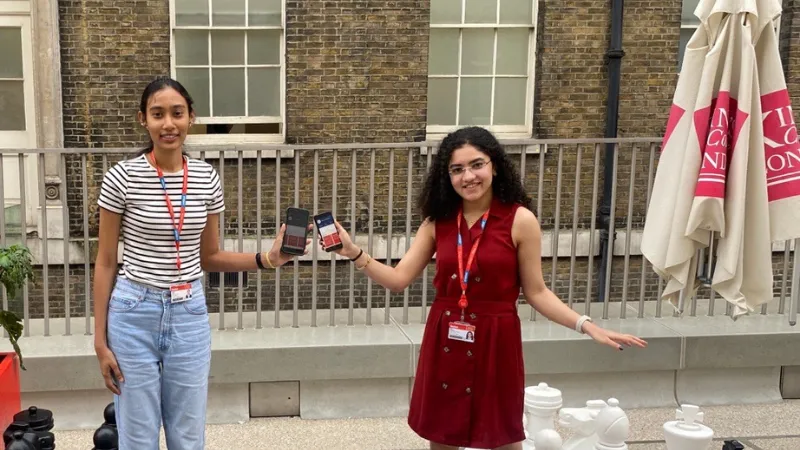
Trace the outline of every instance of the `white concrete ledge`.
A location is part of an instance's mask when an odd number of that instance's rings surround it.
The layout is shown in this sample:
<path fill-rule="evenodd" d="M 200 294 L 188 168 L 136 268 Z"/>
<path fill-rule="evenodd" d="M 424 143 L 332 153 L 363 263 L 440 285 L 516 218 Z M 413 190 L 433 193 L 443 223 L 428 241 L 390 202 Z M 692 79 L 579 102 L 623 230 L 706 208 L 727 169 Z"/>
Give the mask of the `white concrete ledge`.
<path fill-rule="evenodd" d="M 589 338 L 540 318 L 531 322 L 529 306 L 520 306 L 525 367 L 528 384 L 547 380 L 565 390 L 565 404 L 576 407 L 589 398 L 617 397 L 636 407 L 671 406 L 682 400 L 702 404 L 764 403 L 781 400 L 782 366 L 800 366 L 800 355 L 791 349 L 800 347 L 800 330 L 789 326 L 786 316 L 772 313 L 774 302 L 768 315 L 744 317 L 735 322 L 725 316 L 672 317 L 669 305 L 663 305 L 664 317 L 654 318 L 655 304 L 646 303 L 644 318 L 637 318 L 637 305 L 628 307 L 627 319 L 619 319 L 619 304 L 609 304 L 609 319 L 601 319 L 602 304 L 593 305 L 592 316 L 604 327 L 641 336 L 649 341 L 648 349 L 627 349 L 621 352 L 593 343 Z M 311 328 L 311 311 L 299 311 L 298 328 L 292 328 L 292 311 L 281 312 L 281 328 L 273 328 L 273 312 L 262 312 L 263 329 L 255 329 L 255 313 L 243 313 L 242 329 L 237 329 L 237 313 L 225 314 L 226 330 L 218 330 L 218 315 L 211 315 L 212 351 L 211 387 L 220 399 L 209 402 L 209 417 L 218 422 L 245 421 L 252 411 L 292 411 L 308 418 L 399 416 L 406 414 L 423 330 L 418 309 L 409 310 L 409 323 L 402 324 L 403 309 L 390 310 L 390 323 L 384 324 L 385 310 L 372 309 L 372 325 L 367 327 L 365 310 L 355 310 L 353 327 L 347 325 L 347 311 L 337 312 L 335 327 L 328 326 L 328 310 L 318 311 L 318 326 Z M 84 324 L 73 318 L 73 336 L 63 336 L 63 320 L 51 320 L 51 336 L 26 336 L 20 341 L 28 370 L 21 373 L 25 403 L 35 402 L 42 406 L 75 402 L 75 414 L 84 414 L 78 403 L 87 401 L 86 415 L 106 398 L 93 349 L 93 337 L 82 334 Z M 76 416 L 70 423 L 76 427 L 94 421 Z M 31 331 L 39 335 L 42 321 L 32 320 Z M 258 385 L 262 395 L 254 394 L 248 387 Z M 706 311 L 707 304 L 700 304 L 697 311 Z M 0 352 L 10 348 L 3 340 Z M 724 305 L 718 304 L 716 311 L 724 311 Z M 789 375 L 800 377 L 796 370 Z"/>

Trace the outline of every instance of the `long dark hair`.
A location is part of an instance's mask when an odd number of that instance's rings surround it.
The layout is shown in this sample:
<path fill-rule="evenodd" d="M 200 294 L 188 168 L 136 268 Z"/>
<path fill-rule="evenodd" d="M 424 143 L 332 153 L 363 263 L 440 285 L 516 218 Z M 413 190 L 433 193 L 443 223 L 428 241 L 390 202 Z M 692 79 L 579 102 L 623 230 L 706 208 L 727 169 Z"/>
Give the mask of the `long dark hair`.
<path fill-rule="evenodd" d="M 463 200 L 455 190 L 452 185 L 448 169 L 452 153 L 468 143 L 490 157 L 496 173 L 492 182 L 493 196 L 507 204 L 517 203 L 533 211 L 530 197 L 526 194 L 518 171 L 497 139 L 486 129 L 474 126 L 460 129 L 449 134 L 442 140 L 435 158 L 432 162 L 419 202 L 423 218 L 428 218 L 435 220 L 454 216 Z"/>
<path fill-rule="evenodd" d="M 155 93 L 167 88 L 171 88 L 177 91 L 187 102 L 188 110 L 190 114 L 194 111 L 193 106 L 194 101 L 183 85 L 178 81 L 166 76 L 162 76 L 157 78 L 149 83 L 145 88 L 142 94 L 140 102 L 139 110 L 146 118 L 147 114 L 147 106 L 150 99 Z M 151 152 L 154 148 L 154 144 L 148 133 L 148 145 L 135 156 L 140 156 Z"/>

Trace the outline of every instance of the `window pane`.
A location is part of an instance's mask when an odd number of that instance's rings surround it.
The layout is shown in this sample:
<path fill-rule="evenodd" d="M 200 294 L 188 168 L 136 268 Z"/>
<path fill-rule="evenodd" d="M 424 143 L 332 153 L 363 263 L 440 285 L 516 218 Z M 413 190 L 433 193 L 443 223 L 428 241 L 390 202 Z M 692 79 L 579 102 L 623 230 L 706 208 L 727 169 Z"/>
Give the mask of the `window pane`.
<path fill-rule="evenodd" d="M 461 24 L 462 8 L 462 0 L 431 0 L 431 10 L 430 15 L 432 24 Z"/>
<path fill-rule="evenodd" d="M 22 131 L 26 130 L 24 92 L 23 81 L 0 81 L 0 131 Z"/>
<path fill-rule="evenodd" d="M 439 29 L 435 28 L 430 30 L 429 74 L 439 75 L 448 74 L 454 75 L 458 73 L 458 49 L 459 29 Z"/>
<path fill-rule="evenodd" d="M 175 6 L 176 10 L 175 14 L 177 26 L 205 26 L 209 25 L 208 8 L 208 0 L 175 0 Z"/>
<path fill-rule="evenodd" d="M 253 30 L 248 32 L 248 64 L 252 65 L 259 64 L 280 64 L 280 42 L 281 30 Z"/>
<path fill-rule="evenodd" d="M 249 25 L 254 26 L 280 26 L 282 22 L 281 0 L 249 0 Z"/>
<path fill-rule="evenodd" d="M 496 78 L 495 83 L 494 116 L 494 125 L 525 125 L 525 108 L 527 96 L 527 78 Z"/>
<path fill-rule="evenodd" d="M 245 0 L 212 0 L 212 25 L 217 26 L 245 26 Z"/>
<path fill-rule="evenodd" d="M 428 82 L 427 124 L 432 125 L 456 125 L 457 84 L 457 78 L 430 78 Z"/>
<path fill-rule="evenodd" d="M 236 31 L 226 30 L 224 31 L 211 31 L 212 53 L 212 65 L 244 65 L 244 39 L 245 31 Z"/>
<path fill-rule="evenodd" d="M 227 69 L 212 69 L 213 83 L 213 97 L 214 117 L 227 116 L 245 116 L 245 84 L 244 69 Z"/>
<path fill-rule="evenodd" d="M 513 28 L 509 29 L 498 29 L 497 58 L 496 74 L 505 75 L 527 75 L 528 70 L 529 38 L 529 29 L 519 28 Z"/>
<path fill-rule="evenodd" d="M 459 125 L 490 125 L 492 78 L 462 78 L 459 108 Z"/>
<path fill-rule="evenodd" d="M 186 30 L 176 29 L 174 32 L 175 40 L 176 62 L 179 65 L 208 65 L 208 32 L 203 30 Z"/>
<path fill-rule="evenodd" d="M 694 12 L 697 7 L 699 3 L 699 0 L 682 0 L 682 14 L 681 18 L 683 24 L 695 23 L 699 23 L 699 19 L 694 15 Z"/>
<path fill-rule="evenodd" d="M 187 89 L 194 102 L 194 111 L 197 116 L 206 117 L 210 116 L 209 101 L 209 73 L 208 69 L 183 69 L 179 68 L 175 70 L 177 79 Z"/>
<path fill-rule="evenodd" d="M 466 0 L 465 17 L 465 23 L 497 23 L 497 0 Z"/>
<path fill-rule="evenodd" d="M 248 70 L 248 82 L 249 116 L 280 116 L 280 68 L 253 68 Z"/>
<path fill-rule="evenodd" d="M 473 75 L 488 75 L 492 74 L 493 53 L 494 41 L 494 29 L 464 29 L 462 36 L 463 42 L 462 57 L 462 74 Z"/>
<path fill-rule="evenodd" d="M 22 50 L 21 31 L 21 27 L 2 27 L 0 30 L 0 61 L 3 61 L 0 65 L 0 78 L 23 78 Z"/>
<path fill-rule="evenodd" d="M 502 0 L 500 3 L 500 23 L 529 24 L 533 24 L 533 2 L 537 0 Z"/>

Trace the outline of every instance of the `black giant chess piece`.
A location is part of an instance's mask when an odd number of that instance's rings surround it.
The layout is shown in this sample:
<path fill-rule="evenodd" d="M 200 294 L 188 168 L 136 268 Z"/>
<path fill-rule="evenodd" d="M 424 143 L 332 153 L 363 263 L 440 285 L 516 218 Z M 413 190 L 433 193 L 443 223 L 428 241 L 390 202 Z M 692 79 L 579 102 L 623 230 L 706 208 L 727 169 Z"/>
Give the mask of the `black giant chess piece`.
<path fill-rule="evenodd" d="M 38 444 L 38 439 L 33 431 L 26 432 L 18 430 L 11 432 L 10 440 L 6 442 L 5 450 L 40 450 L 41 447 Z"/>
<path fill-rule="evenodd" d="M 722 450 L 744 450 L 744 445 L 739 442 L 735 440 L 725 440 L 724 443 Z"/>
<path fill-rule="evenodd" d="M 94 445 L 93 450 L 118 450 L 118 431 L 116 425 L 116 421 L 114 403 L 112 402 L 106 406 L 103 413 L 105 421 L 95 432 L 93 438 Z"/>
<path fill-rule="evenodd" d="M 52 412 L 46 409 L 41 409 L 35 406 L 31 407 L 14 415 L 13 421 L 8 427 L 3 434 L 3 440 L 5 448 L 17 448 L 20 450 L 26 450 L 25 443 L 29 444 L 33 450 L 55 450 L 55 436 L 51 431 L 54 427 L 54 421 Z M 12 444 L 17 447 L 8 447 Z"/>

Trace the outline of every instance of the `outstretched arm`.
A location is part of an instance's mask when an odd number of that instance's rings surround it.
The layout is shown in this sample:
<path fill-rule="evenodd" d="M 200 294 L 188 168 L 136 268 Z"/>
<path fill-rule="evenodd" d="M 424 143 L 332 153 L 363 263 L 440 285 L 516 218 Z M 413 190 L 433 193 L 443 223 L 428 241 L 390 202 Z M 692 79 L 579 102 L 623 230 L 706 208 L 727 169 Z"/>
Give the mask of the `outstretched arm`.
<path fill-rule="evenodd" d="M 543 315 L 552 321 L 574 330 L 581 316 L 567 305 L 550 290 L 546 285 L 543 278 L 541 266 L 541 230 L 538 220 L 532 212 L 525 208 L 518 208 L 512 228 L 512 236 L 517 247 L 523 293 L 528 303 Z M 630 346 L 646 347 L 646 342 L 638 337 L 620 334 L 612 331 L 606 330 L 590 322 L 584 322 L 581 330 L 599 343 L 605 344 L 622 351 L 623 345 Z"/>
<path fill-rule="evenodd" d="M 336 227 L 340 235 L 343 247 L 335 252 L 350 259 L 356 258 L 356 267 L 377 283 L 394 292 L 401 292 L 418 276 L 431 260 L 435 251 L 435 230 L 433 222 L 425 221 L 417 231 L 414 239 L 409 249 L 396 266 L 392 267 L 376 260 L 354 244 L 348 234 L 340 224 L 336 221 Z"/>
<path fill-rule="evenodd" d="M 234 252 L 221 250 L 219 244 L 219 214 L 209 214 L 206 225 L 201 236 L 201 246 L 200 250 L 201 266 L 204 271 L 211 272 L 233 272 L 252 271 L 258 269 L 254 254 Z M 289 255 L 279 252 L 285 229 L 285 223 L 280 229 L 269 252 L 262 253 L 263 264 L 278 267 L 293 259 L 294 255 Z M 310 244 L 311 240 L 307 238 L 306 247 Z M 308 253 L 308 247 L 305 252 Z"/>

